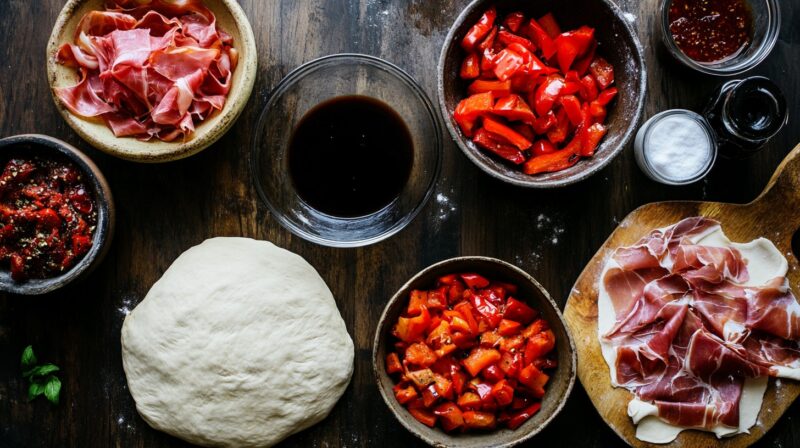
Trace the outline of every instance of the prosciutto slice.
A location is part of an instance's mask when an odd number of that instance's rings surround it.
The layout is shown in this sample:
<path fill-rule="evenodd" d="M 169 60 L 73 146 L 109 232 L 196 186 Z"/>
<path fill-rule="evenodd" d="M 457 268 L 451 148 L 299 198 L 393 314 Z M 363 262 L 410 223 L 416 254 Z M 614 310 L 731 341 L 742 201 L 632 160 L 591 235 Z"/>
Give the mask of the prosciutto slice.
<path fill-rule="evenodd" d="M 700 217 L 686 219 L 666 229 L 654 230 L 632 246 L 619 248 L 613 253 L 601 279 L 603 292 L 613 310 L 614 322 L 599 335 L 606 351 L 613 350 L 612 379 L 616 385 L 632 390 L 637 399 L 653 406 L 659 419 L 672 425 L 710 430 L 721 427 L 740 428 L 740 402 L 746 380 L 773 376 L 797 378 L 800 367 L 800 307 L 785 277 L 774 278 L 761 285 L 751 285 L 747 259 L 734 247 L 707 246 L 694 242 L 715 231 L 721 231 L 718 222 Z"/>
<path fill-rule="evenodd" d="M 76 69 L 80 80 L 75 86 L 55 89 L 56 96 L 74 114 L 87 118 L 102 118 L 117 137 L 134 137 L 144 140 L 155 138 L 165 141 L 190 138 L 197 125 L 224 108 L 238 57 L 231 36 L 217 27 L 215 15 L 199 0 L 111 0 L 106 3 L 105 10 L 88 12 L 81 20 L 76 30 L 74 41 L 61 46 L 55 56 L 59 63 Z"/>

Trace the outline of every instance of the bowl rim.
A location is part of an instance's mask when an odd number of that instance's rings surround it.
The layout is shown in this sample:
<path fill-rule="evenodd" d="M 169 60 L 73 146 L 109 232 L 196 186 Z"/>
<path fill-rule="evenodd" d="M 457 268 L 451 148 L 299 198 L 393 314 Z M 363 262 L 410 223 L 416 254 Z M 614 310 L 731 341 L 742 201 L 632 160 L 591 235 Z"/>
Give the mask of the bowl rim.
<path fill-rule="evenodd" d="M 766 28 L 766 38 L 751 56 L 727 67 L 719 66 L 720 62 L 704 63 L 696 61 L 687 56 L 676 44 L 670 30 L 669 7 L 673 0 L 660 0 L 659 11 L 659 18 L 662 41 L 670 54 L 678 61 L 684 65 L 700 73 L 717 76 L 736 76 L 755 68 L 769 56 L 777 43 L 780 35 L 781 19 L 780 0 L 764 0 L 769 13 L 769 21 Z M 727 59 L 721 63 L 730 63 L 731 59 Z M 737 60 L 736 56 L 731 60 Z"/>
<path fill-rule="evenodd" d="M 253 31 L 245 13 L 236 0 L 217 0 L 230 14 L 242 40 L 234 47 L 245 51 L 239 51 L 240 57 L 236 70 L 242 70 L 238 86 L 232 86 L 223 109 L 210 118 L 219 120 L 210 127 L 199 127 L 189 141 L 157 142 L 157 149 L 144 147 L 150 142 L 141 142 L 132 137 L 115 137 L 112 132 L 107 135 L 87 131 L 82 125 L 94 121 L 74 114 L 65 107 L 55 93 L 55 87 L 59 65 L 55 59 L 55 54 L 62 43 L 58 39 L 83 4 L 93 0 L 68 0 L 60 12 L 49 37 L 45 52 L 46 69 L 50 93 L 57 110 L 73 131 L 94 147 L 108 154 L 125 160 L 144 163 L 164 163 L 189 157 L 206 149 L 225 135 L 233 126 L 245 108 L 252 93 L 257 75 L 258 54 Z"/>
<path fill-rule="evenodd" d="M 613 161 L 630 143 L 642 118 L 646 101 L 648 76 L 646 60 L 641 42 L 630 21 L 624 18 L 624 13 L 612 0 L 599 0 L 605 7 L 609 9 L 621 24 L 633 43 L 633 53 L 641 68 L 640 81 L 636 87 L 640 93 L 638 98 L 633 116 L 628 122 L 628 126 L 618 145 L 611 150 L 609 156 L 587 170 L 578 172 L 567 178 L 555 180 L 537 180 L 535 176 L 530 176 L 530 180 L 521 180 L 506 176 L 485 163 L 476 156 L 471 148 L 466 145 L 460 129 L 456 129 L 449 117 L 442 118 L 454 142 L 473 164 L 494 178 L 515 186 L 536 189 L 552 189 L 564 187 L 580 182 L 589 178 L 600 171 Z M 472 0 L 462 11 L 452 25 L 444 41 L 437 66 L 437 92 L 441 114 L 445 114 L 448 110 L 444 95 L 444 73 L 448 49 L 457 42 L 455 34 L 470 14 L 476 9 L 492 0 Z"/>
<path fill-rule="evenodd" d="M 340 60 L 358 64 L 368 63 L 384 69 L 413 90 L 427 111 L 433 125 L 434 137 L 432 144 L 436 161 L 425 194 L 410 212 L 406 214 L 385 232 L 368 238 L 356 240 L 340 240 L 320 237 L 305 231 L 286 218 L 283 214 L 273 203 L 259 181 L 260 177 L 261 132 L 254 132 L 251 140 L 250 161 L 250 174 L 258 196 L 281 226 L 288 230 L 293 234 L 307 241 L 327 247 L 342 248 L 353 248 L 369 246 L 390 238 L 404 229 L 416 218 L 432 197 L 441 173 L 443 154 L 443 141 L 441 115 L 421 85 L 409 74 L 397 65 L 376 56 L 357 53 L 337 53 L 319 57 L 306 62 L 291 70 L 271 91 L 267 102 L 260 114 L 255 127 L 257 131 L 262 129 L 271 110 L 283 95 L 285 89 L 318 67 Z M 348 221 L 361 218 L 344 218 L 332 217 L 337 220 Z"/>
<path fill-rule="evenodd" d="M 548 426 L 562 411 L 570 397 L 576 382 L 577 374 L 577 349 L 572 335 L 560 309 L 547 290 L 532 276 L 522 269 L 508 262 L 496 258 L 484 256 L 459 256 L 440 261 L 430 265 L 416 273 L 396 291 L 384 307 L 376 327 L 372 343 L 372 368 L 375 384 L 384 402 L 394 417 L 404 428 L 417 437 L 432 446 L 446 448 L 448 445 L 429 438 L 415 429 L 407 420 L 414 420 L 401 418 L 392 406 L 392 402 L 396 401 L 395 396 L 387 396 L 382 385 L 382 372 L 378 365 L 380 361 L 378 357 L 379 349 L 385 341 L 383 339 L 384 328 L 392 323 L 388 321 L 388 311 L 396 302 L 406 299 L 406 291 L 411 288 L 411 285 L 430 272 L 445 266 L 463 262 L 480 262 L 494 264 L 501 268 L 519 275 L 532 285 L 541 295 L 542 299 L 553 309 L 564 329 L 568 342 L 569 357 L 572 364 L 566 389 L 552 413 L 542 424 L 533 430 L 526 433 L 520 433 L 520 437 L 508 442 L 491 445 L 495 448 L 510 448 L 528 440 L 538 434 Z"/>
<path fill-rule="evenodd" d="M 27 144 L 40 148 L 43 153 L 50 152 L 62 156 L 79 167 L 89 179 L 94 191 L 98 222 L 92 239 L 93 245 L 89 252 L 85 255 L 68 271 L 58 276 L 42 279 L 34 279 L 35 283 L 0 283 L 0 291 L 19 295 L 30 296 L 41 295 L 54 291 L 88 275 L 96 266 L 100 264 L 107 254 L 112 241 L 115 227 L 115 209 L 112 192 L 106 178 L 96 164 L 85 154 L 73 146 L 59 139 L 41 134 L 19 134 L 0 139 L 0 152 L 14 146 Z"/>

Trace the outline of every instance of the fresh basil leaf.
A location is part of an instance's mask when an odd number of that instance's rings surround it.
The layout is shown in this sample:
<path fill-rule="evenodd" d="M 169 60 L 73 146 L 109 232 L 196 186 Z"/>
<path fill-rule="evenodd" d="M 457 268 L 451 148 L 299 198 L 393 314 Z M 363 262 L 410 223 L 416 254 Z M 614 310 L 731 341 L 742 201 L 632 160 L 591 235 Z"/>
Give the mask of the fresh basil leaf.
<path fill-rule="evenodd" d="M 61 386 L 61 381 L 57 377 L 50 375 L 44 388 L 44 394 L 46 397 L 52 404 L 57 405 L 59 401 Z"/>
<path fill-rule="evenodd" d="M 37 360 L 31 345 L 28 345 L 24 350 L 22 354 L 21 361 L 21 365 L 23 370 L 28 370 L 32 367 L 37 364 Z"/>
<path fill-rule="evenodd" d="M 45 392 L 45 384 L 38 381 L 35 381 L 30 384 L 28 391 L 28 400 L 31 401 L 37 397 Z"/>
<path fill-rule="evenodd" d="M 47 364 L 39 365 L 28 371 L 23 373 L 23 376 L 27 378 L 38 377 L 43 377 L 53 373 L 60 370 L 56 365 L 49 363 Z"/>

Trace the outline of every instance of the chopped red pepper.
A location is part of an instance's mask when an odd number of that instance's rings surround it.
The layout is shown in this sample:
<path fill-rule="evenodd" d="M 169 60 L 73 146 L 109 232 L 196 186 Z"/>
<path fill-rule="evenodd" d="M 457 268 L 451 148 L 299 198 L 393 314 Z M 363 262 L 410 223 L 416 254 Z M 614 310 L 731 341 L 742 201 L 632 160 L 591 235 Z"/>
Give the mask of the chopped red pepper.
<path fill-rule="evenodd" d="M 391 352 L 393 353 L 388 354 L 386 358 L 386 370 L 388 374 L 391 374 L 403 372 L 403 368 L 398 356 L 397 353 Z"/>
<path fill-rule="evenodd" d="M 520 29 L 525 20 L 525 15 L 521 12 L 519 11 L 508 14 L 502 24 L 509 29 L 514 33 L 518 33 Z"/>
<path fill-rule="evenodd" d="M 512 415 L 510 419 L 506 424 L 508 428 L 513 430 L 519 428 L 523 423 L 529 419 L 540 410 L 541 406 L 541 402 L 536 402 L 530 406 Z"/>
<path fill-rule="evenodd" d="M 552 13 L 548 13 L 536 20 L 552 39 L 556 39 L 561 33 L 561 29 Z"/>
<path fill-rule="evenodd" d="M 598 57 L 591 64 L 589 68 L 590 72 L 597 82 L 601 90 L 607 89 L 614 81 L 614 69 L 612 65 L 608 63 L 605 59 Z"/>
<path fill-rule="evenodd" d="M 537 118 L 533 124 L 533 128 L 536 134 L 541 135 L 545 134 L 556 125 L 558 121 L 555 112 L 551 111 L 546 114 Z"/>
<path fill-rule="evenodd" d="M 496 401 L 499 406 L 506 406 L 511 404 L 513 400 L 514 396 L 514 389 L 510 386 L 506 380 L 500 379 L 492 388 L 492 394 Z"/>
<path fill-rule="evenodd" d="M 415 408 L 413 409 L 409 409 L 409 413 L 417 420 L 429 427 L 434 427 L 436 423 L 437 419 L 436 415 L 433 413 L 424 409 Z"/>
<path fill-rule="evenodd" d="M 536 92 L 535 102 L 534 107 L 538 116 L 546 115 L 550 111 L 551 111 L 565 84 L 562 77 L 555 75 L 551 75 L 540 85 Z"/>
<path fill-rule="evenodd" d="M 473 96 L 480 93 L 492 93 L 497 98 L 503 97 L 509 95 L 511 92 L 511 82 L 509 81 L 486 80 L 478 79 L 471 83 L 468 90 L 469 95 Z"/>
<path fill-rule="evenodd" d="M 556 124 L 551 130 L 547 132 L 547 137 L 549 141 L 555 145 L 558 145 L 565 142 L 569 133 L 570 123 L 565 110 L 562 108 L 558 110 L 556 117 Z"/>
<path fill-rule="evenodd" d="M 396 398 L 400 404 L 405 404 L 418 397 L 418 393 L 414 387 L 409 385 L 409 386 L 401 388 L 395 387 L 394 392 Z"/>
<path fill-rule="evenodd" d="M 474 79 L 480 76 L 480 56 L 476 53 L 470 53 L 464 60 L 461 67 L 460 74 L 461 79 Z"/>
<path fill-rule="evenodd" d="M 498 333 L 502 336 L 511 336 L 515 335 L 519 333 L 521 329 L 521 324 L 518 322 L 504 318 L 501 321 L 498 328 Z M 507 311 L 505 314 L 507 315 Z"/>
<path fill-rule="evenodd" d="M 513 44 L 517 44 L 527 49 L 531 53 L 535 51 L 536 47 L 532 41 L 516 34 L 509 32 L 505 30 L 500 30 L 498 33 L 497 38 L 500 43 L 504 45 L 509 46 Z"/>
<path fill-rule="evenodd" d="M 504 316 L 506 318 L 520 323 L 526 325 L 530 323 L 538 316 L 538 312 L 523 302 L 513 298 L 509 298 L 506 304 Z"/>
<path fill-rule="evenodd" d="M 556 42 L 558 62 L 562 72 L 567 73 L 570 69 L 575 59 L 588 51 L 594 40 L 594 29 L 586 26 L 582 26 L 578 30 L 565 32 L 560 35 L 556 38 Z"/>
<path fill-rule="evenodd" d="M 557 151 L 557 148 L 548 140 L 540 139 L 535 141 L 533 145 L 531 150 L 534 157 L 553 153 Z"/>
<path fill-rule="evenodd" d="M 581 151 L 582 156 L 588 157 L 593 155 L 600 142 L 606 134 L 607 130 L 605 126 L 600 123 L 594 123 L 584 131 L 584 140 L 582 144 Z"/>
<path fill-rule="evenodd" d="M 572 124 L 576 126 L 580 124 L 583 120 L 582 106 L 579 100 L 573 95 L 568 95 L 560 97 L 560 102 L 567 116 Z"/>
<path fill-rule="evenodd" d="M 598 104 L 603 106 L 607 106 L 616 96 L 618 92 L 618 88 L 612 87 L 607 89 L 600 93 L 596 100 Z"/>
<path fill-rule="evenodd" d="M 580 79 L 581 86 L 580 93 L 580 99 L 586 102 L 590 102 L 596 99 L 598 95 L 599 91 L 595 80 L 591 75 L 587 75 Z"/>
<path fill-rule="evenodd" d="M 497 101 L 492 112 L 493 114 L 501 116 L 511 121 L 521 121 L 527 123 L 532 123 L 535 119 L 533 112 L 524 100 L 519 95 L 512 94 Z"/>
<path fill-rule="evenodd" d="M 485 128 L 480 128 L 474 134 L 473 141 L 481 147 L 514 164 L 521 164 L 525 162 L 525 158 L 521 151 L 516 147 L 511 145 L 506 141 L 498 138 L 495 134 L 491 133 Z"/>
<path fill-rule="evenodd" d="M 496 423 L 496 418 L 494 414 L 489 412 L 472 411 L 468 411 L 463 413 L 464 422 L 468 428 L 473 429 L 486 430 L 495 428 Z"/>
<path fill-rule="evenodd" d="M 556 48 L 555 41 L 539 23 L 535 20 L 531 19 L 528 24 L 526 29 L 526 33 L 531 39 L 541 50 L 543 55 L 546 59 L 550 59 L 556 52 Z"/>
<path fill-rule="evenodd" d="M 560 171 L 575 165 L 580 158 L 579 151 L 580 144 L 570 145 L 565 148 L 554 153 L 532 158 L 524 164 L 523 171 L 527 174 L 535 174 Z"/>
<path fill-rule="evenodd" d="M 525 61 L 520 54 L 506 47 L 505 49 L 501 50 L 494 59 L 494 73 L 499 80 L 506 81 L 516 74 L 523 66 Z"/>
<path fill-rule="evenodd" d="M 409 364 L 421 367 L 429 367 L 436 362 L 437 358 L 434 352 L 424 343 L 420 342 L 411 344 L 406 350 L 404 359 Z"/>
<path fill-rule="evenodd" d="M 479 347 L 474 349 L 473 349 L 469 356 L 462 361 L 468 373 L 474 377 L 478 375 L 484 368 L 500 360 L 501 356 L 497 350 Z"/>
<path fill-rule="evenodd" d="M 480 41 L 489 33 L 493 26 L 497 16 L 496 9 L 493 6 L 484 13 L 480 19 L 469 31 L 462 41 L 462 48 L 467 51 L 470 51 L 474 49 L 476 44 Z"/>
<path fill-rule="evenodd" d="M 474 94 L 460 102 L 456 108 L 454 115 L 454 119 L 461 129 L 466 135 L 471 136 L 477 120 L 480 115 L 490 112 L 494 106 L 494 93 L 489 90 L 484 93 Z"/>
<path fill-rule="evenodd" d="M 439 417 L 439 421 L 445 431 L 450 432 L 463 427 L 464 425 L 464 420 L 462 411 L 457 405 L 451 402 L 447 402 L 440 405 L 434 409 L 433 413 Z"/>

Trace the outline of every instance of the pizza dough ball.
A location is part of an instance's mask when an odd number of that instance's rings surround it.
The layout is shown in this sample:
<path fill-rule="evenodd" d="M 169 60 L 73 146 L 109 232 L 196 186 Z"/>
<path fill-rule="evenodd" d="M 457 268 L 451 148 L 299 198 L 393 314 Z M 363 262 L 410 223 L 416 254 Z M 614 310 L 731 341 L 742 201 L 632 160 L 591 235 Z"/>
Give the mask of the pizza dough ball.
<path fill-rule="evenodd" d="M 354 348 L 331 292 L 314 268 L 301 257 L 267 242 L 241 238 L 214 238 L 206 241 L 182 254 L 153 286 L 145 298 L 125 319 L 121 335 L 123 364 L 129 387 L 140 415 L 152 427 L 193 443 L 206 446 L 268 447 L 324 419 L 344 392 L 352 376 Z"/>

